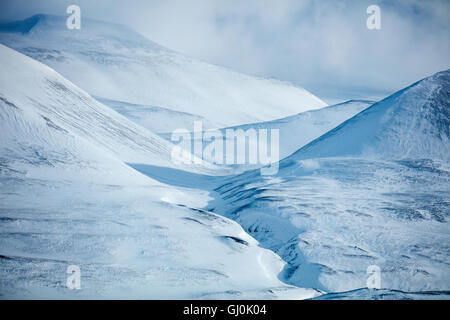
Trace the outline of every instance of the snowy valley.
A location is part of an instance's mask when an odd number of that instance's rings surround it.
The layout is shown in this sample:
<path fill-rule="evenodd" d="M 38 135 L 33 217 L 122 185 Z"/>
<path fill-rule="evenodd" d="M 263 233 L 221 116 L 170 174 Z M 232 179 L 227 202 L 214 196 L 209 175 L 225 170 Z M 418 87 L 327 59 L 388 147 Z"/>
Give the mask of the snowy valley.
<path fill-rule="evenodd" d="M 74 32 L 64 28 L 65 17 L 36 15 L 24 20 L 0 24 L 0 299 L 22 298 L 93 299 L 123 298 L 152 299 L 446 299 L 450 298 L 450 69 L 432 75 L 380 101 L 352 100 L 330 106 L 304 89 L 285 82 L 253 77 L 190 58 L 161 46 L 123 26 L 86 19 L 81 30 Z M 273 175 L 262 175 L 258 165 L 221 165 L 206 157 L 191 164 L 173 160 L 171 134 L 177 128 L 192 130 L 194 121 L 202 121 L 205 129 L 228 130 L 279 129 L 279 170 Z M 82 290 L 67 290 L 67 266 L 78 265 L 82 273 Z M 367 290 L 367 267 L 375 265 L 381 269 L 381 290 Z"/>

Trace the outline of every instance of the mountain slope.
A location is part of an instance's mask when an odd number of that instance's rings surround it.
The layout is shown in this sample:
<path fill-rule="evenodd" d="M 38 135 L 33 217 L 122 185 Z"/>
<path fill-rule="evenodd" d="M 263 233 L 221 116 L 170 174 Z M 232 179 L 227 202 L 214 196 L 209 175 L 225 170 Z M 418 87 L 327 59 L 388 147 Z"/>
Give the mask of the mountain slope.
<path fill-rule="evenodd" d="M 234 222 L 211 212 L 200 210 L 209 200 L 208 194 L 200 190 L 177 188 L 163 184 L 142 175 L 123 162 L 138 159 L 152 165 L 170 166 L 168 143 L 102 105 L 50 68 L 5 46 L 0 45 L 0 224 L 0 299 L 15 299 L 80 299 L 133 298 L 137 299 L 252 298 L 310 298 L 320 294 L 315 290 L 298 288 L 284 284 L 277 277 L 284 264 L 277 255 L 261 247 Z M 81 290 L 69 290 L 66 286 L 68 266 L 78 266 L 81 271 Z"/>
<path fill-rule="evenodd" d="M 346 120 L 352 117 L 375 102 L 364 100 L 351 100 L 349 101 L 316 110 L 306 111 L 295 115 L 280 119 L 269 121 L 225 128 L 221 130 L 225 137 L 226 129 L 241 130 L 256 129 L 254 130 L 267 129 L 269 133 L 271 129 L 279 130 L 279 148 L 280 154 L 279 159 L 283 159 L 328 131 L 334 128 Z M 270 147 L 270 139 L 269 141 L 268 148 Z"/>
<path fill-rule="evenodd" d="M 283 159 L 321 135 L 334 128 L 346 120 L 352 117 L 374 103 L 373 101 L 363 100 L 351 100 L 345 102 L 315 110 L 308 111 L 304 112 L 284 118 L 265 122 L 249 124 L 221 129 L 225 136 L 225 129 L 231 129 L 236 130 L 240 129 L 244 130 L 253 129 L 257 130 L 262 129 L 267 129 L 269 133 L 271 129 L 279 129 L 279 148 L 280 154 L 279 158 Z"/>
<path fill-rule="evenodd" d="M 417 82 L 377 103 L 355 116 L 298 151 L 291 159 L 304 159 L 308 158 L 352 155 L 357 157 L 362 155 L 393 159 L 412 158 L 428 158 L 450 160 L 450 70 L 446 70 Z"/>
<path fill-rule="evenodd" d="M 325 106 L 326 104 L 305 90 L 279 81 L 256 78 L 192 59 L 164 48 L 122 26 L 84 19 L 81 30 L 68 30 L 65 26 L 65 17 L 45 15 L 36 15 L 25 20 L 0 25 L 0 42 L 49 65 L 70 80 L 91 94 L 103 98 L 135 104 L 154 106 L 197 115 L 211 121 L 213 126 L 220 127 L 270 120 Z"/>
<path fill-rule="evenodd" d="M 236 221 L 263 245 L 279 254 L 288 264 L 283 273 L 284 280 L 299 286 L 315 287 L 327 292 L 342 292 L 366 287 L 367 268 L 373 264 L 381 268 L 381 287 L 386 289 L 385 294 L 399 296 L 398 289 L 406 295 L 411 291 L 420 296 L 435 290 L 436 297 L 448 295 L 450 284 L 450 257 L 448 247 L 450 240 L 450 176 L 448 132 L 449 116 L 449 71 L 444 71 L 423 80 L 373 105 L 317 139 L 280 162 L 278 174 L 271 176 L 261 176 L 258 169 L 225 179 L 215 190 L 217 198 L 209 207 Z"/>
<path fill-rule="evenodd" d="M 267 140 L 267 147 L 270 151 L 272 141 L 270 137 L 272 130 L 278 130 L 279 134 L 279 159 L 283 159 L 328 131 L 334 128 L 346 120 L 350 118 L 374 103 L 373 101 L 363 100 L 352 100 L 335 105 L 315 110 L 307 111 L 288 117 L 271 121 L 261 122 L 229 127 L 218 129 L 224 139 L 223 146 L 223 158 L 222 163 L 226 163 L 226 148 L 227 130 L 231 130 L 235 133 L 242 129 L 244 134 L 248 133 L 246 144 L 247 148 L 252 145 L 258 145 L 258 138 L 260 130 L 267 130 L 269 137 Z M 136 107 L 117 103 L 114 109 L 137 123 L 147 122 L 143 124 L 149 128 L 158 127 L 159 125 L 153 121 L 148 121 L 137 117 L 143 111 L 136 111 Z M 185 128 L 191 131 L 191 140 L 189 152 L 194 153 L 195 134 L 192 132 L 194 129 L 194 121 L 204 121 L 201 119 L 197 119 L 184 115 L 178 123 L 184 118 Z M 216 160 L 213 155 L 205 152 L 202 158 L 212 163 Z M 160 136 L 171 142 L 172 133 L 159 133 Z M 152 109 L 152 114 L 155 114 L 158 120 L 158 114 L 165 111 Z M 252 167 L 248 162 L 248 154 L 246 167 L 241 167 L 240 170 L 247 170 Z M 202 135 L 198 135 L 200 140 L 206 132 L 205 130 Z M 253 131 L 257 134 L 253 136 L 249 133 Z M 177 117 L 173 115 L 172 117 L 177 121 Z M 182 142 L 181 147 L 187 147 Z M 203 146 L 205 149 L 206 141 Z"/>
<path fill-rule="evenodd" d="M 172 132 L 177 129 L 182 128 L 188 129 L 192 127 L 195 121 L 202 121 L 202 124 L 206 127 L 213 127 L 212 123 L 206 119 L 197 115 L 189 113 L 170 110 L 170 109 L 154 106 L 150 106 L 133 104 L 96 97 L 96 100 L 111 108 L 125 117 L 139 125 L 151 131 L 160 135 L 162 133 Z"/>
<path fill-rule="evenodd" d="M 83 91 L 46 66 L 0 44 L 0 60 L 2 71 L 0 79 L 0 98 L 3 103 L 2 116 L 4 122 L 2 141 L 6 144 L 19 139 L 25 144 L 40 138 L 40 134 L 25 133 L 17 136 L 18 130 L 29 130 L 20 127 L 16 128 L 10 127 L 18 123 L 15 119 L 20 116 L 38 123 L 43 123 L 68 135 L 87 140 L 92 144 L 114 155 L 124 162 L 134 161 L 163 166 L 173 166 L 171 159 L 171 153 L 172 145 L 154 134 L 140 127 L 114 111 L 98 102 Z M 9 139 L 8 134 L 16 134 L 16 139 Z M 49 146 L 54 145 L 57 141 L 53 141 Z"/>

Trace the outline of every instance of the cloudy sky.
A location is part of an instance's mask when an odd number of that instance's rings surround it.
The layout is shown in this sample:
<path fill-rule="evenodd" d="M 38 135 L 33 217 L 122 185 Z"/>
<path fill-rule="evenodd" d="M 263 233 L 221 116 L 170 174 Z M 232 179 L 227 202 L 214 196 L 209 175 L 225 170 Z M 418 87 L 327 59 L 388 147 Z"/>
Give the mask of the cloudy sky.
<path fill-rule="evenodd" d="M 450 68 L 450 0 L 390 0 L 236 0 L 166 0 L 162 1 L 142 0 L 88 0 L 84 1 L 44 0 L 35 1 L 19 0 L 0 0 L 0 19 L 23 19 L 35 13 L 47 13 L 65 15 L 66 6 L 77 3 L 81 8 L 82 17 L 111 21 L 130 26 L 152 40 L 170 48 L 200 59 L 250 74 L 276 78 L 292 82 L 306 88 L 326 100 L 371 96 L 380 96 L 397 90 L 419 79 L 439 71 Z M 381 30 L 369 30 L 366 25 L 367 16 L 366 9 L 371 3 L 381 7 Z"/>

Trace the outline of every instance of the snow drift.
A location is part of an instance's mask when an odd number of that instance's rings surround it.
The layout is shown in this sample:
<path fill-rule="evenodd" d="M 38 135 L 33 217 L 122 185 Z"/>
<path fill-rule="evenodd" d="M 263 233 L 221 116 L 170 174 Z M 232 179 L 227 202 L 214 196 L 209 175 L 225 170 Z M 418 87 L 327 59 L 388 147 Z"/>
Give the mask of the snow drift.
<path fill-rule="evenodd" d="M 138 159 L 148 163 L 158 164 L 162 166 L 171 166 L 170 156 L 171 144 L 165 141 L 156 135 L 140 127 L 92 98 L 86 93 L 65 79 L 50 68 L 0 44 L 0 61 L 2 69 L 2 75 L 0 79 L 0 97 L 2 104 L 1 112 L 2 118 L 2 146 L 11 145 L 18 146 L 18 140 L 25 144 L 30 144 L 36 140 L 47 138 L 46 145 L 52 147 L 59 144 L 48 130 L 71 137 L 76 136 L 114 155 L 124 162 Z"/>
<path fill-rule="evenodd" d="M 143 161 L 148 164 L 170 167 L 169 144 L 93 99 L 88 94 L 48 67 L 0 44 L 0 186 L 0 298 L 102 299 L 107 298 L 199 299 L 204 298 L 307 298 L 318 295 L 316 290 L 298 288 L 284 284 L 276 277 L 285 263 L 274 253 L 262 248 L 233 221 L 199 208 L 205 206 L 209 199 L 206 191 L 172 187 L 155 181 L 135 171 L 124 161 Z M 75 265 L 81 269 L 81 290 L 70 290 L 66 287 L 67 267 Z"/>
<path fill-rule="evenodd" d="M 232 130 L 236 132 L 243 129 L 244 134 L 250 130 L 258 131 L 262 129 L 267 131 L 270 136 L 271 130 L 278 130 L 279 134 L 279 159 L 283 159 L 328 131 L 332 129 L 371 105 L 374 101 L 364 100 L 350 100 L 345 102 L 315 110 L 307 111 L 287 117 L 271 121 L 261 122 L 223 128 L 219 130 L 225 140 L 227 130 Z M 246 143 L 246 148 L 253 144 L 258 145 L 258 136 L 254 137 L 249 133 Z M 191 134 L 191 150 L 186 151 L 194 152 L 193 148 L 195 140 L 193 131 Z M 170 142 L 171 137 L 170 133 L 162 134 L 158 134 Z M 214 162 L 215 158 L 209 158 L 206 152 L 203 159 L 212 163 Z M 193 130 L 193 123 L 199 119 L 193 119 L 186 128 Z M 271 149 L 271 139 L 267 139 L 268 143 L 266 148 Z M 226 151 L 224 147 L 223 153 L 224 157 L 222 163 L 226 163 L 225 158 Z M 134 115 L 130 116 L 122 111 L 124 115 L 134 119 Z M 248 169 L 252 165 L 247 165 L 244 169 Z M 141 121 L 136 118 L 138 124 Z M 205 133 L 204 131 L 201 136 Z"/>

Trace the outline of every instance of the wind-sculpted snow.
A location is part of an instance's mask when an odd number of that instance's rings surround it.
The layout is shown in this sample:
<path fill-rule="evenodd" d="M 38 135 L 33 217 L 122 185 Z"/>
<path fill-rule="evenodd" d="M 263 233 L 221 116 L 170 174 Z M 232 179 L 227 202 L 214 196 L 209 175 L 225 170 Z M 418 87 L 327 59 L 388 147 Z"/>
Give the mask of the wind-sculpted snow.
<path fill-rule="evenodd" d="M 168 143 L 96 101 L 83 91 L 46 66 L 0 44 L 0 129 L 0 299 L 87 298 L 91 299 L 116 298 L 192 299 L 213 298 L 245 299 L 312 298 L 320 293 L 316 290 L 299 288 L 284 284 L 277 278 L 285 263 L 271 251 L 264 249 L 235 222 L 203 209 L 210 199 L 206 191 L 169 186 L 142 175 L 124 162 L 130 159 L 141 159 L 143 163 L 168 167 Z M 68 266 L 78 266 L 81 271 L 81 290 L 70 290 L 66 285 Z M 196 170 L 204 172 L 201 165 Z"/>
<path fill-rule="evenodd" d="M 381 287 L 387 291 L 379 292 L 379 297 L 394 297 L 448 296 L 450 285 L 450 243 L 449 88 L 449 71 L 444 71 L 421 81 L 375 104 L 317 139 L 282 161 L 277 176 L 263 176 L 256 170 L 226 179 L 216 190 L 217 200 L 209 206 L 237 221 L 264 246 L 279 254 L 288 264 L 283 274 L 286 281 L 299 286 L 316 288 L 328 292 L 343 292 L 366 287 L 366 268 L 374 264 L 381 268 Z M 370 299 L 374 295 L 362 293 L 336 295 L 336 298 L 364 297 Z"/>
<path fill-rule="evenodd" d="M 284 82 L 247 76 L 224 68 L 211 65 L 182 55 L 162 47 L 123 26 L 90 20 L 83 17 L 83 24 L 80 30 L 70 30 L 66 28 L 65 17 L 42 15 L 37 15 L 24 20 L 0 25 L 0 42 L 52 67 L 68 79 L 91 94 L 99 97 L 134 104 L 158 107 L 191 114 L 207 119 L 214 128 L 275 119 L 326 106 L 324 102 L 305 90 Z"/>
<path fill-rule="evenodd" d="M 288 264 L 283 275 L 287 281 L 297 286 L 317 288 L 327 292 L 346 291 L 366 287 L 366 268 L 372 264 L 381 267 L 382 288 L 407 291 L 448 290 L 450 285 L 450 171 L 447 163 L 429 160 L 405 161 L 381 161 L 346 158 L 323 158 L 311 160 L 299 161 L 292 170 L 283 169 L 274 177 L 263 177 L 249 173 L 230 179 L 228 183 L 216 189 L 222 200 L 209 205 L 241 224 L 248 233 L 256 238 L 261 244 L 279 254 Z"/>
<path fill-rule="evenodd" d="M 200 204 L 205 195 L 200 192 L 181 190 L 152 183 L 137 185 L 128 183 L 110 185 L 99 182 L 61 181 L 45 178 L 31 178 L 23 173 L 6 173 L 2 170 L 0 177 L 0 280 L 0 298 L 69 298 L 73 299 L 84 298 L 92 299 L 115 298 L 191 299 L 214 298 L 243 299 L 309 298 L 319 295 L 317 291 L 287 286 L 277 279 L 277 275 L 284 265 L 281 259 L 271 252 L 261 248 L 235 222 L 214 214 L 165 201 L 171 197 L 180 201 Z M 81 290 L 70 290 L 66 287 L 67 269 L 71 264 L 81 268 Z"/>
<path fill-rule="evenodd" d="M 19 139 L 22 144 L 30 144 L 34 141 L 43 137 L 39 132 L 32 132 L 36 127 L 26 128 L 31 125 L 25 121 L 29 121 L 41 128 L 46 128 L 61 132 L 68 136 L 75 136 L 80 139 L 84 139 L 117 157 L 124 162 L 130 161 L 167 166 L 173 166 L 171 154 L 172 145 L 151 132 L 139 126 L 95 100 L 82 90 L 71 83 L 51 69 L 7 47 L 0 45 L 0 56 L 3 74 L 0 80 L 0 102 L 3 106 L 0 110 L 3 123 L 2 133 L 5 146 L 13 141 L 16 146 Z M 46 141 L 50 148 L 58 141 Z M 19 117 L 26 122 L 14 122 Z M 5 75 L 14 75 L 13 80 Z M 53 138 L 51 133 L 48 133 L 49 140 Z M 204 168 L 209 166 L 204 162 Z M 15 136 L 14 140 L 8 135 Z"/>
<path fill-rule="evenodd" d="M 403 291 L 399 290 L 386 290 L 382 289 L 378 290 L 373 290 L 366 288 L 345 292 L 326 294 L 313 299 L 320 300 L 438 300 L 446 300 L 450 299 L 450 291 L 430 291 L 408 292 Z"/>

